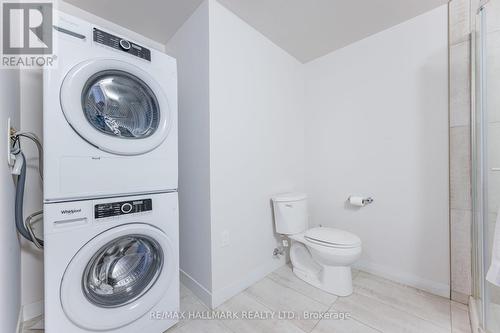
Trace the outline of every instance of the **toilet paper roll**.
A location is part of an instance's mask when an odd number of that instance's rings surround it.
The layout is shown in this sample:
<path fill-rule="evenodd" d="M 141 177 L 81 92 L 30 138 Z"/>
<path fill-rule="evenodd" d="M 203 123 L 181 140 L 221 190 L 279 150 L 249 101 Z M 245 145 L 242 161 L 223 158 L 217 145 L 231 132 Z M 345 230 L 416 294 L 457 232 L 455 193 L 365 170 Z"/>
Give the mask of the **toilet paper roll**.
<path fill-rule="evenodd" d="M 364 198 L 362 197 L 350 196 L 349 199 L 349 203 L 353 206 L 361 207 L 365 206 Z"/>

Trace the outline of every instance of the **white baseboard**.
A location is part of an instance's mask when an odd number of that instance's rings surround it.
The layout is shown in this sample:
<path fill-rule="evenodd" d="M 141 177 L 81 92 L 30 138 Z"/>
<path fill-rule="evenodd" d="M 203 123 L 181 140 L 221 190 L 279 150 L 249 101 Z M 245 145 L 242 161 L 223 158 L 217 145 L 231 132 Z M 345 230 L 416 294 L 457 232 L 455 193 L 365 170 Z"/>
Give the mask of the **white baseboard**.
<path fill-rule="evenodd" d="M 269 263 L 269 264 L 261 266 L 251 272 L 247 273 L 245 277 L 224 288 L 211 292 L 202 285 L 187 273 L 180 269 L 181 275 L 181 282 L 188 288 L 209 308 L 214 309 L 229 299 L 238 294 L 263 278 L 273 271 L 277 269 L 285 264 L 285 258 L 274 260 Z"/>
<path fill-rule="evenodd" d="M 30 304 L 23 305 L 22 308 L 22 321 L 27 321 L 43 315 L 44 311 L 44 302 L 45 301 L 41 300 Z"/>
<path fill-rule="evenodd" d="M 450 285 L 437 282 L 425 279 L 400 271 L 384 266 L 360 261 L 353 267 L 361 270 L 396 282 L 428 292 L 440 296 L 450 299 Z"/>
<path fill-rule="evenodd" d="M 181 283 L 185 285 L 189 289 L 206 305 L 211 308 L 212 298 L 212 293 L 208 290 L 196 280 L 187 273 L 180 269 L 180 277 Z"/>
<path fill-rule="evenodd" d="M 248 273 L 241 279 L 235 282 L 230 285 L 218 290 L 212 291 L 212 308 L 215 308 L 252 285 L 262 279 L 270 273 L 282 266 L 286 263 L 284 257 L 279 259 L 274 259 L 267 264 L 263 265 L 252 271 Z"/>

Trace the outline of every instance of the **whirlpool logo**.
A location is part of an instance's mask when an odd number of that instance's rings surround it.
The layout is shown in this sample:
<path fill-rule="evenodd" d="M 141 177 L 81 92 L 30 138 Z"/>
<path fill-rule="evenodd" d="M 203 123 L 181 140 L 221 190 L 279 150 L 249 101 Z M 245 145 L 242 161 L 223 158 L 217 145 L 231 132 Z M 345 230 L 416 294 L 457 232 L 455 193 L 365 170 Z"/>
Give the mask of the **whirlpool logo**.
<path fill-rule="evenodd" d="M 71 215 L 73 214 L 82 212 L 82 211 L 81 207 L 80 209 L 69 209 L 61 210 L 61 214 L 66 215 Z"/>

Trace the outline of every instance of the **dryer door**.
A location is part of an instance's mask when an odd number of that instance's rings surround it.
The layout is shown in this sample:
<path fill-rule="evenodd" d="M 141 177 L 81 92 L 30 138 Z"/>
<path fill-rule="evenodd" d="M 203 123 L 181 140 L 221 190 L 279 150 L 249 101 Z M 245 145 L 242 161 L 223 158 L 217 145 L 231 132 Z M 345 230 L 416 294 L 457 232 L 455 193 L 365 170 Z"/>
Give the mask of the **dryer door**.
<path fill-rule="evenodd" d="M 136 155 L 145 153 L 154 149 L 167 138 L 171 120 L 170 110 L 167 99 L 159 84 L 149 75 L 141 69 L 127 62 L 111 59 L 98 59 L 81 63 L 74 67 L 66 76 L 63 81 L 60 94 L 61 106 L 66 119 L 73 129 L 84 139 L 100 149 L 114 154 L 127 155 Z"/>
<path fill-rule="evenodd" d="M 60 294 L 63 309 L 68 318 L 76 325 L 87 330 L 104 330 L 117 329 L 130 323 L 147 314 L 161 299 L 171 284 L 172 278 L 176 271 L 176 261 L 171 243 L 166 235 L 158 229 L 149 225 L 136 223 L 124 225 L 113 228 L 99 235 L 86 244 L 75 256 L 69 264 L 62 279 Z"/>

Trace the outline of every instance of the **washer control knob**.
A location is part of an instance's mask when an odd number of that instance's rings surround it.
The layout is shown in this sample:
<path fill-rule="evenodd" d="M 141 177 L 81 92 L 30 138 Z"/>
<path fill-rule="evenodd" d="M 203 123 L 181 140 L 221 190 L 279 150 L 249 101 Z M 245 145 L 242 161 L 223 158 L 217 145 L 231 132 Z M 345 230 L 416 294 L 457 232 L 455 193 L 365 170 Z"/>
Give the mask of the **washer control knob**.
<path fill-rule="evenodd" d="M 124 50 L 129 50 L 131 47 L 131 45 L 129 41 L 123 39 L 122 38 L 119 42 L 120 47 Z"/>
<path fill-rule="evenodd" d="M 121 209 L 122 213 L 126 214 L 131 212 L 133 208 L 133 206 L 129 203 L 124 203 L 123 205 L 122 203 Z"/>

